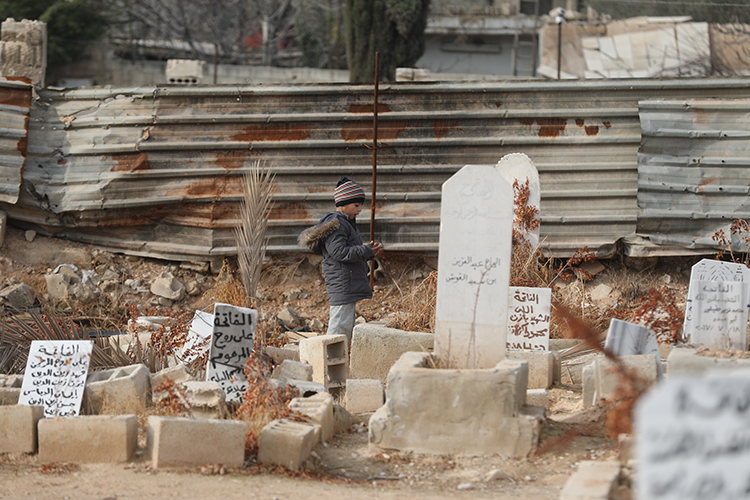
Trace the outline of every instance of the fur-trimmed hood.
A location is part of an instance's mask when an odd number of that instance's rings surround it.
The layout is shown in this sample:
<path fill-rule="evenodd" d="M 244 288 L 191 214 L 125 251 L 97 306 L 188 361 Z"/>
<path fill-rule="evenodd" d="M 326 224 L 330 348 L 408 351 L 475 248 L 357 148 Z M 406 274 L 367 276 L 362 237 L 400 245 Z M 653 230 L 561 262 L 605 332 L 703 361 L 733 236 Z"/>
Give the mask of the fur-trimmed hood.
<path fill-rule="evenodd" d="M 340 223 L 337 216 L 332 219 L 306 229 L 299 235 L 298 240 L 299 244 L 307 248 L 318 255 L 322 254 L 320 247 L 325 239 L 340 227 Z"/>

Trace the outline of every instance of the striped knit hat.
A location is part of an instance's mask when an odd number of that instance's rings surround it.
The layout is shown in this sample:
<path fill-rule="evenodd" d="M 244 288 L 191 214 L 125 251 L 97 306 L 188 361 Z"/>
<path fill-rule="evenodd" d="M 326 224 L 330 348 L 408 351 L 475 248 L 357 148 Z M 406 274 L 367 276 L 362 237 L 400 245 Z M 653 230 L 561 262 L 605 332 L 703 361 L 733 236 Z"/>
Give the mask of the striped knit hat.
<path fill-rule="evenodd" d="M 365 193 L 361 186 L 355 182 L 343 176 L 338 182 L 334 194 L 335 206 L 338 207 L 354 203 L 364 203 L 365 199 Z"/>

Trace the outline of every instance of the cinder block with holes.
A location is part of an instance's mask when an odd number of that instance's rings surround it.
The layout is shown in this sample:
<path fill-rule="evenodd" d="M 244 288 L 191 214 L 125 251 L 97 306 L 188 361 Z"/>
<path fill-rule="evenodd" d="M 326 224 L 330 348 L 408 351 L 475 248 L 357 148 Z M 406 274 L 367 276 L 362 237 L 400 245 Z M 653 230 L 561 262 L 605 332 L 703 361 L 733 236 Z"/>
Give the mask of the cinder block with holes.
<path fill-rule="evenodd" d="M 148 368 L 143 363 L 124 367 L 94 372 L 88 378 L 84 392 L 82 411 L 88 414 L 98 414 L 104 412 L 108 414 L 136 414 L 145 410 L 149 396 L 150 382 L 150 374 Z"/>
<path fill-rule="evenodd" d="M 245 422 L 233 420 L 196 419 L 192 418 L 149 416 L 148 421 L 147 444 L 147 454 L 151 459 L 154 468 L 171 467 L 188 467 L 221 464 L 227 467 L 242 467 L 244 460 L 246 426 Z"/>
<path fill-rule="evenodd" d="M 317 442 L 315 434 L 315 428 L 311 425 L 284 419 L 272 421 L 262 429 L 259 442 L 258 462 L 263 463 L 273 463 L 281 465 L 291 470 L 298 470 L 311 453 Z"/>
<path fill-rule="evenodd" d="M 66 462 L 77 463 L 116 463 L 129 461 L 137 445 L 137 430 L 138 424 L 136 415 L 101 415 L 102 416 L 61 417 L 39 420 L 38 427 L 39 451 L 38 455 L 40 463 Z"/>
<path fill-rule="evenodd" d="M 39 421 L 44 415 L 43 406 L 12 405 L 12 406 L 0 406 L 0 453 L 34 453 L 37 449 L 37 425 Z"/>
<path fill-rule="evenodd" d="M 323 384 L 329 392 L 335 396 L 341 396 L 346 383 L 348 368 L 348 348 L 346 335 L 324 335 L 300 340 L 300 361 L 313 367 L 312 381 Z"/>
<path fill-rule="evenodd" d="M 334 435 L 333 404 L 333 397 L 327 393 L 320 393 L 306 398 L 293 398 L 289 405 L 291 410 L 305 415 L 309 417 L 312 423 L 319 424 L 321 428 L 320 442 L 328 441 Z"/>

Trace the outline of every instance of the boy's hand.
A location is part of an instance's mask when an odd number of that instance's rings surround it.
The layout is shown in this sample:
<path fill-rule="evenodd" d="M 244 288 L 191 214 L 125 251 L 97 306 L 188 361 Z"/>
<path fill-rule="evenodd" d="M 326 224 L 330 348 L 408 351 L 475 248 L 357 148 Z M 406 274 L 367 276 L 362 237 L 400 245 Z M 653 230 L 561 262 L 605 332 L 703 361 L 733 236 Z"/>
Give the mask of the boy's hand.
<path fill-rule="evenodd" d="M 374 241 L 370 241 L 369 245 L 370 245 L 373 251 L 374 255 L 374 257 L 378 257 L 383 254 L 383 248 L 381 244 L 379 243 L 375 243 Z"/>

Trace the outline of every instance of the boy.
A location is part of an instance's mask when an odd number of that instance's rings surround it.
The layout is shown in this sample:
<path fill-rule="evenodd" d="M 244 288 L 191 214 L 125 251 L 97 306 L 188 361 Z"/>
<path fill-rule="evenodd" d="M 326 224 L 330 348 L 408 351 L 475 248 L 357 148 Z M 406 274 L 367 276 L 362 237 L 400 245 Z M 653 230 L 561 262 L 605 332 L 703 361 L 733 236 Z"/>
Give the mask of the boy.
<path fill-rule="evenodd" d="M 339 181 L 334 192 L 336 211 L 325 214 L 316 226 L 303 231 L 299 238 L 300 244 L 323 256 L 323 269 L 330 305 L 330 316 L 327 334 L 345 334 L 350 343 L 355 320 L 355 307 L 358 300 L 373 298 L 369 284 L 367 260 L 380 256 L 384 252 L 380 243 L 363 244 L 356 222 L 356 216 L 361 212 L 365 197 L 363 189 L 355 182 L 343 176 Z"/>

